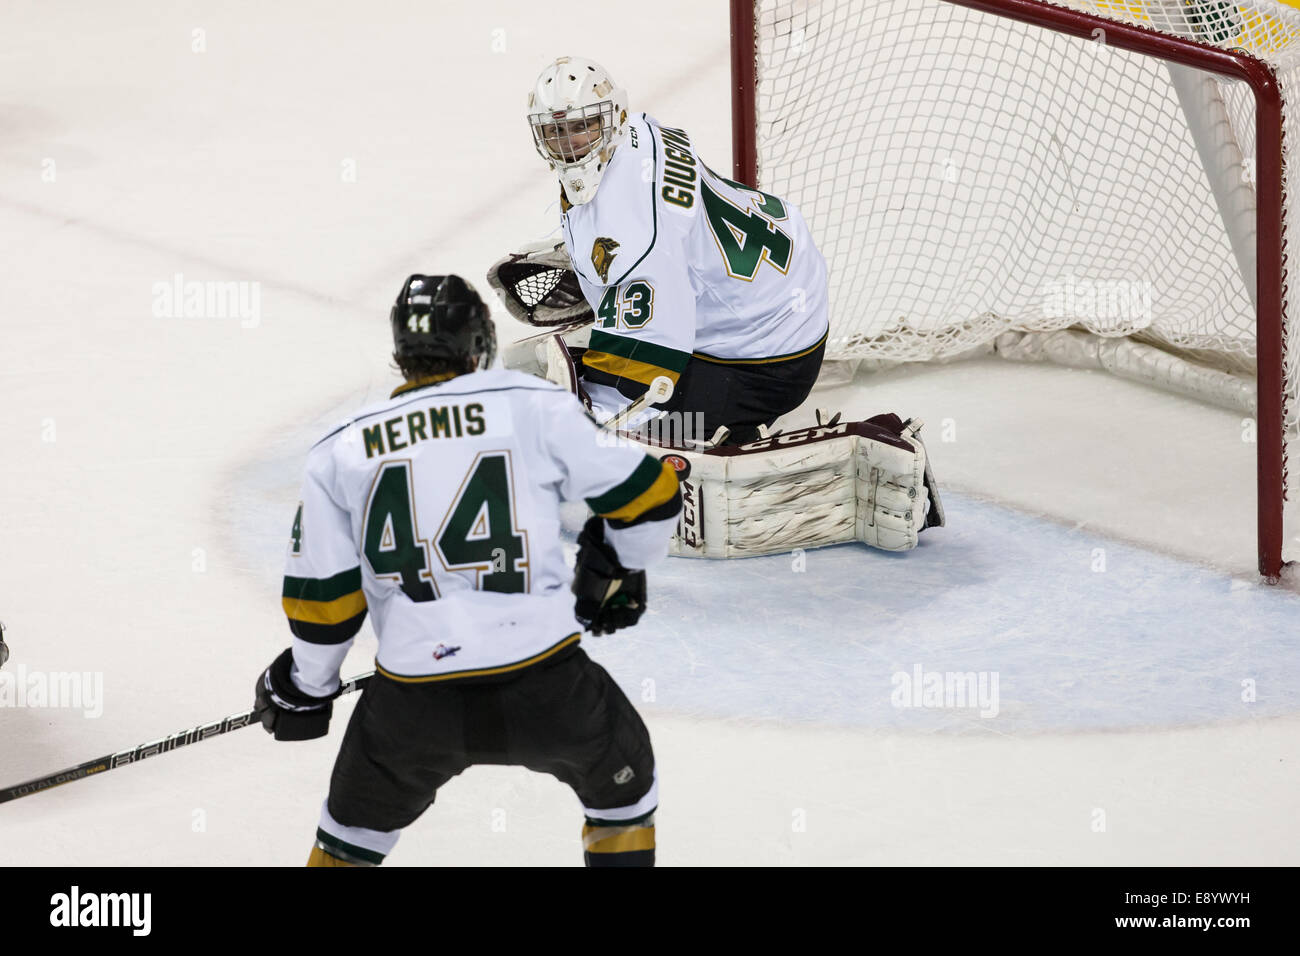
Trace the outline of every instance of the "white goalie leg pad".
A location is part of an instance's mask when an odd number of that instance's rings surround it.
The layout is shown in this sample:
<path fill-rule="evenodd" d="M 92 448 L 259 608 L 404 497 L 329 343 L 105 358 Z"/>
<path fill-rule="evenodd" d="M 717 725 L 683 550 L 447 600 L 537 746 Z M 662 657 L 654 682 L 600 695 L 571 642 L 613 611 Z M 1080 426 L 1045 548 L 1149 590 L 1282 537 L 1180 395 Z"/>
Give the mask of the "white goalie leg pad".
<path fill-rule="evenodd" d="M 683 510 L 670 553 L 681 556 L 725 558 L 769 554 L 858 540 L 881 549 L 899 551 L 915 548 L 921 530 L 943 524 L 942 508 L 923 445 L 916 435 L 920 424 L 904 423 L 892 414 L 860 422 L 838 422 L 785 433 L 748 444 L 697 451 L 646 446 L 656 457 L 675 456 L 682 486 Z"/>
<path fill-rule="evenodd" d="M 913 446 L 910 450 L 880 441 L 859 436 L 856 451 L 857 496 L 860 504 L 856 527 L 857 539 L 884 550 L 898 551 L 909 550 L 917 545 L 919 532 L 924 527 L 927 498 L 925 475 L 927 462 L 924 446 L 905 428 L 901 436 Z"/>

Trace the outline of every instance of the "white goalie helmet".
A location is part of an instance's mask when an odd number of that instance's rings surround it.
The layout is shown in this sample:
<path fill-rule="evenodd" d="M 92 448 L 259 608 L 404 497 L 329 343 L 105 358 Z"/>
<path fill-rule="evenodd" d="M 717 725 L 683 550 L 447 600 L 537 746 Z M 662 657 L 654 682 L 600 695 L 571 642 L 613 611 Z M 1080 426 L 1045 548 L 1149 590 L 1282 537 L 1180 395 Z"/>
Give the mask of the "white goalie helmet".
<path fill-rule="evenodd" d="M 578 57 L 561 57 L 542 71 L 528 97 L 528 117 L 536 149 L 558 175 L 567 201 L 575 205 L 591 201 L 615 149 L 625 135 L 627 123 L 627 91 L 616 85 L 605 69 L 593 61 Z"/>

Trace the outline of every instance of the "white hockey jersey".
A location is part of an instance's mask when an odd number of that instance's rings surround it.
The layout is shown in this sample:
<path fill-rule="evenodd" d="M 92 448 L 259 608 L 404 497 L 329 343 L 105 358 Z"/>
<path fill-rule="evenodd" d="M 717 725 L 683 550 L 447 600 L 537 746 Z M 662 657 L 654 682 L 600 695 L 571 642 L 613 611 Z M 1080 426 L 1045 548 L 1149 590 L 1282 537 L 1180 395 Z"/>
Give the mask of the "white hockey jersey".
<path fill-rule="evenodd" d="M 645 568 L 665 556 L 680 502 L 675 471 L 632 446 L 612 443 L 595 425 L 572 394 L 533 376 L 509 370 L 490 370 L 437 381 L 409 383 L 330 433 L 311 449 L 286 561 L 282 602 L 294 635 L 294 680 L 304 692 L 323 697 L 339 687 L 339 668 L 368 610 L 378 639 L 377 665 L 396 680 L 425 681 L 494 674 L 529 666 L 579 641 L 570 586 L 572 572 L 561 547 L 559 502 L 581 498 L 607 519 L 607 538 L 627 568 Z"/>
<path fill-rule="evenodd" d="M 707 168 L 684 131 L 662 126 L 646 113 L 632 117 L 591 202 L 573 206 L 564 201 L 563 232 L 571 263 L 596 317 L 582 373 L 590 383 L 619 389 L 624 396 L 637 395 L 659 374 L 675 382 L 690 358 L 726 364 L 766 362 L 794 358 L 817 348 L 828 332 L 827 268 L 798 209 L 791 203 L 726 179 Z"/>

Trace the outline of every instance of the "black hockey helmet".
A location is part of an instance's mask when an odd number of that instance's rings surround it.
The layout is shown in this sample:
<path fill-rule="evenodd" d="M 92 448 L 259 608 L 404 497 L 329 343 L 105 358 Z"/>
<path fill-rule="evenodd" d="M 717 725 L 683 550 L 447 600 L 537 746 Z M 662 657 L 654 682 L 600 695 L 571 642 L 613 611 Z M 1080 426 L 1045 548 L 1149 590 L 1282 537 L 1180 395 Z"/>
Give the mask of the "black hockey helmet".
<path fill-rule="evenodd" d="M 408 360 L 443 359 L 466 368 L 486 369 L 492 362 L 496 351 L 495 329 L 486 306 L 472 286 L 460 277 L 416 274 L 406 280 L 390 313 L 396 359 L 401 365 Z"/>

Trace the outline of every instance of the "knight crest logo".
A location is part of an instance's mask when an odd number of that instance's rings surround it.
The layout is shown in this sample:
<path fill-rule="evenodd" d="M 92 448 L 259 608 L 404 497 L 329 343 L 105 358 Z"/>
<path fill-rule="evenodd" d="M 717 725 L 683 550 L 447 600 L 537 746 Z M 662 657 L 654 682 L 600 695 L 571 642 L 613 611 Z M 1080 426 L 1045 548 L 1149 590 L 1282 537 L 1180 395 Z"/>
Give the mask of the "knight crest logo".
<path fill-rule="evenodd" d="M 456 646 L 449 647 L 440 643 L 433 652 L 433 657 L 438 660 L 451 656 L 457 653 L 462 647 Z"/>
<path fill-rule="evenodd" d="M 594 242 L 591 257 L 592 264 L 599 275 L 602 282 L 607 282 L 609 270 L 620 244 L 611 238 L 603 237 L 597 237 Z"/>

